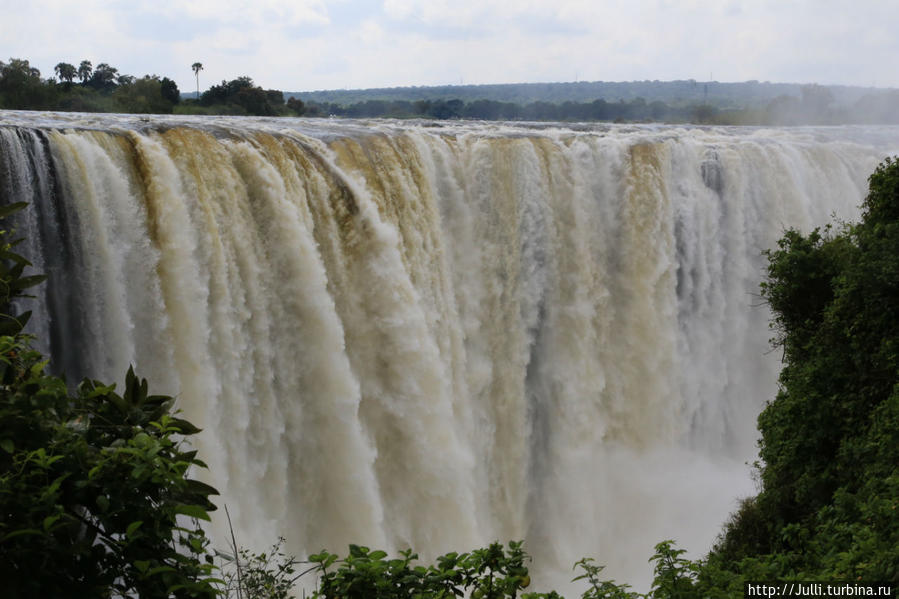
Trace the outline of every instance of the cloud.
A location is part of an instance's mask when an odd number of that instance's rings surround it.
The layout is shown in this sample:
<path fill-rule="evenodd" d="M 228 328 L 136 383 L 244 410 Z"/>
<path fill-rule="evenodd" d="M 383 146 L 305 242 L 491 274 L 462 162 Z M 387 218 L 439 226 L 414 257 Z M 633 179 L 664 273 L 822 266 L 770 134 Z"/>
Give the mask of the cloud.
<path fill-rule="evenodd" d="M 378 22 L 374 20 L 366 20 L 361 26 L 358 31 L 358 37 L 363 43 L 368 45 L 373 44 L 379 44 L 385 41 L 386 37 L 384 30 Z"/>
<path fill-rule="evenodd" d="M 150 0 L 139 0 L 119 6 L 118 13 L 125 15 L 137 8 L 142 12 L 151 13 L 155 12 L 171 17 L 182 17 L 215 21 L 223 24 L 264 25 L 278 27 L 305 23 L 321 25 L 327 25 L 330 21 L 324 0 L 192 0 L 188 2 L 161 2 Z"/>
<path fill-rule="evenodd" d="M 850 8 L 838 0 L 507 0 L 199 0 L 184 2 L 149 0 L 31 0 L 0 0 L 0 59 L 27 57 L 47 75 L 59 60 L 107 62 L 130 74 L 156 73 L 173 77 L 184 90 L 196 85 L 189 65 L 198 60 L 204 64 L 200 85 L 250 74 L 260 85 L 288 90 L 458 83 L 587 80 L 683 79 L 756 80 L 899 85 L 899 73 L 892 67 L 899 58 L 899 40 L 891 28 L 899 19 L 899 3 L 885 0 L 856 0 Z"/>

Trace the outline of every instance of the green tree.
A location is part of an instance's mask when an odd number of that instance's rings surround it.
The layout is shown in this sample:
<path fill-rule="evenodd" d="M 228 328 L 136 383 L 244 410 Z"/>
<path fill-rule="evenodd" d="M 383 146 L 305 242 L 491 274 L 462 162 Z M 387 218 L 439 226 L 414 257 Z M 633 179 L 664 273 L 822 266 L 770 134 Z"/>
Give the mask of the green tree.
<path fill-rule="evenodd" d="M 285 113 L 287 109 L 284 103 L 283 93 L 278 90 L 264 90 L 255 84 L 249 76 L 242 76 L 230 81 L 223 81 L 218 85 L 213 85 L 201 95 L 200 102 L 202 106 L 213 108 L 214 113 L 221 114 L 246 114 L 264 116 L 272 116 Z"/>
<path fill-rule="evenodd" d="M 54 91 L 50 86 L 40 79 L 40 71 L 30 65 L 29 60 L 10 58 L 9 63 L 0 63 L 0 106 L 16 109 L 48 109 L 53 101 Z"/>
<path fill-rule="evenodd" d="M 128 113 L 149 114 L 164 114 L 171 113 L 174 103 L 171 98 L 172 94 L 171 87 L 166 87 L 165 81 L 175 84 L 169 80 L 160 80 L 158 76 L 145 76 L 139 79 L 131 78 L 132 80 L 119 85 L 113 92 L 113 98 L 116 102 L 119 111 Z M 177 93 L 177 86 L 174 91 Z"/>
<path fill-rule="evenodd" d="M 768 252 L 769 266 L 763 293 L 774 314 L 775 342 L 782 348 L 784 362 L 778 395 L 759 416 L 762 489 L 757 498 L 744 503 L 709 559 L 714 567 L 760 578 L 794 575 L 899 581 L 899 426 L 899 161 L 887 159 L 871 176 L 860 223 L 838 225 L 804 235 L 795 230 L 787 231 L 777 249 Z"/>
<path fill-rule="evenodd" d="M 287 101 L 286 105 L 288 109 L 292 111 L 298 116 L 302 116 L 306 111 L 306 107 L 303 101 L 298 98 L 294 97 L 290 97 Z"/>
<path fill-rule="evenodd" d="M 161 93 L 164 98 L 169 101 L 173 105 L 180 103 L 180 92 L 175 81 L 164 76 L 160 81 L 161 87 Z"/>
<path fill-rule="evenodd" d="M 81 81 L 82 85 L 86 85 L 90 79 L 92 75 L 93 71 L 93 67 L 91 62 L 87 60 L 83 60 L 80 64 L 77 70 L 78 77 Z"/>
<path fill-rule="evenodd" d="M 78 72 L 75 66 L 69 63 L 59 62 L 54 68 L 56 74 L 60 82 L 64 82 L 70 86 Z"/>
<path fill-rule="evenodd" d="M 118 75 L 118 70 L 106 63 L 99 63 L 87 83 L 87 85 L 101 92 L 111 92 L 116 86 L 116 82 Z"/>

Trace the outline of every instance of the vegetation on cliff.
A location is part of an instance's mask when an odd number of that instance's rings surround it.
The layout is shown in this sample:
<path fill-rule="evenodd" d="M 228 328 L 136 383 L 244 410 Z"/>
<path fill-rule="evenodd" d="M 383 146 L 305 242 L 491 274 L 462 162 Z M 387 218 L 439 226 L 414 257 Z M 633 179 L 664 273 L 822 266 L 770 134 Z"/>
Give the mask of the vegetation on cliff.
<path fill-rule="evenodd" d="M 774 313 L 775 343 L 783 350 L 784 362 L 778 394 L 759 417 L 762 492 L 742 505 L 709 560 L 737 573 L 763 570 L 769 575 L 899 581 L 899 317 L 899 162 L 887 159 L 869 179 L 870 187 L 860 224 L 840 224 L 804 235 L 794 230 L 787 231 L 776 249 L 769 251 L 768 279 L 762 290 Z"/>

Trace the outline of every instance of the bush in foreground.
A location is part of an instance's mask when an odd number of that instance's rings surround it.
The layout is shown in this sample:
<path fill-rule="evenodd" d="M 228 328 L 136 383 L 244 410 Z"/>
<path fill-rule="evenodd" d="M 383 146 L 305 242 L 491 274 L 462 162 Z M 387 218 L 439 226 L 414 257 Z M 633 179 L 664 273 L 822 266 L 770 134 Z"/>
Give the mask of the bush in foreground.
<path fill-rule="evenodd" d="M 196 519 L 208 519 L 208 511 L 216 508 L 208 499 L 216 490 L 187 476 L 190 470 L 204 466 L 194 452 L 182 448 L 183 439 L 199 430 L 172 413 L 172 397 L 149 395 L 147 383 L 128 371 L 122 395 L 115 392 L 115 386 L 85 379 L 72 394 L 63 379 L 46 373 L 47 361 L 30 346 L 30 337 L 21 333 L 29 314 L 15 314 L 14 300 L 43 277 L 22 275 L 28 262 L 12 250 L 14 243 L 6 232 L 0 232 L 0 350 L 0 573 L 5 597 L 214 597 L 216 593 L 206 538 Z M 0 208 L 0 218 L 22 207 L 22 203 Z"/>

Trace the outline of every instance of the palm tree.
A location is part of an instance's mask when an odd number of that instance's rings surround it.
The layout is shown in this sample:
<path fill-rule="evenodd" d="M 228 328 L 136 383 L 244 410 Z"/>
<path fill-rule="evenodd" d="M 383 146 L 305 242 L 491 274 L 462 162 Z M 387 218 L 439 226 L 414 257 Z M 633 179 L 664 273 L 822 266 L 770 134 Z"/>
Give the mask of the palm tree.
<path fill-rule="evenodd" d="M 197 82 L 197 95 L 196 97 L 198 101 L 200 97 L 199 88 L 199 80 L 198 76 L 200 70 L 203 70 L 203 64 L 198 62 L 193 63 L 191 68 L 195 74 Z"/>
<path fill-rule="evenodd" d="M 93 68 L 91 62 L 87 60 L 83 60 L 80 64 L 77 70 L 78 77 L 81 79 L 82 84 L 84 84 L 90 79 L 93 72 Z"/>
<path fill-rule="evenodd" d="M 72 81 L 77 74 L 77 69 L 72 65 L 68 63 L 60 62 L 54 68 L 58 78 L 62 82 L 66 82 L 67 86 L 70 86 Z"/>

